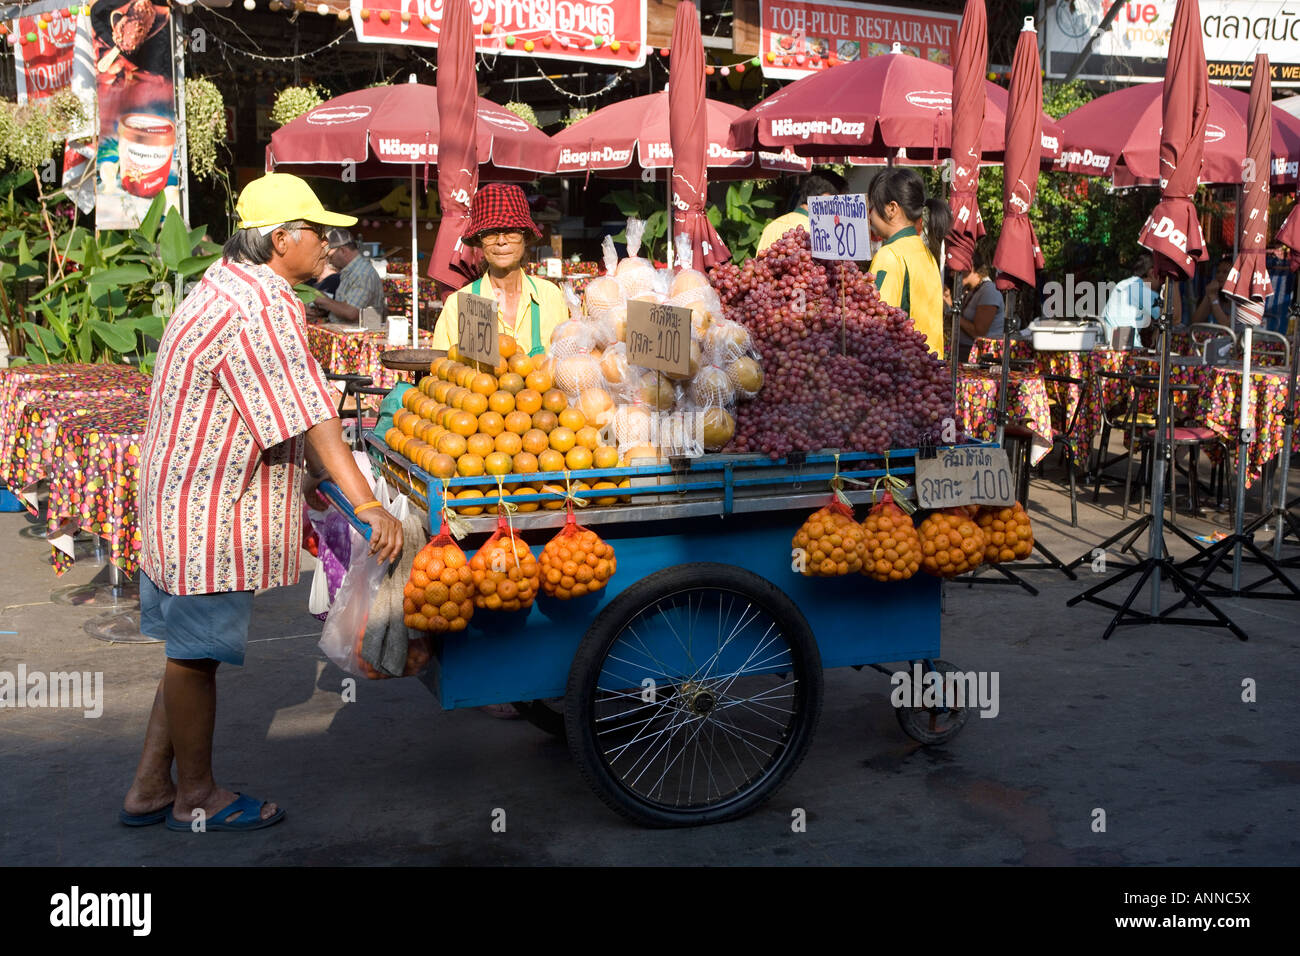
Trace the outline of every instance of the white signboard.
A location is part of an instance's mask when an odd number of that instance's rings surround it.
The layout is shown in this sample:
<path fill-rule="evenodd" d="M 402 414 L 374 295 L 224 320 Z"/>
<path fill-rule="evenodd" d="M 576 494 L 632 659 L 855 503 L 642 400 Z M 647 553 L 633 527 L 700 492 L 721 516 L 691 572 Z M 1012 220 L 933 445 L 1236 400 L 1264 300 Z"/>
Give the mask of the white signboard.
<path fill-rule="evenodd" d="M 1274 86 L 1300 86 L 1300 4 L 1294 0 L 1200 0 L 1203 40 L 1211 82 L 1249 86 L 1255 54 L 1268 53 Z M 1133 82 L 1162 80 L 1176 4 L 1175 0 L 1126 0 L 1111 23 L 1096 39 L 1078 77 L 1085 79 Z M 1045 22 L 1046 77 L 1063 78 L 1112 5 L 1112 0 L 1060 0 L 1050 5 Z"/>
<path fill-rule="evenodd" d="M 866 194 L 854 194 L 810 196 L 808 200 L 810 224 L 811 250 L 814 257 L 822 259 L 863 261 L 870 257 L 870 232 Z"/>

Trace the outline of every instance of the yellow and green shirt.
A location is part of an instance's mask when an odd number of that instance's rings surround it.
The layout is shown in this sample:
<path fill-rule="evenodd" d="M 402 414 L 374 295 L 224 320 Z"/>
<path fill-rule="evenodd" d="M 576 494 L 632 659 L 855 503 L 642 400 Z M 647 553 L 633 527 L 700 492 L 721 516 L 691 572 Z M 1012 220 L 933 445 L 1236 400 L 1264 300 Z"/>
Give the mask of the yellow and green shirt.
<path fill-rule="evenodd" d="M 871 262 L 870 269 L 882 300 L 909 313 L 917 330 L 923 334 L 931 351 L 942 356 L 944 351 L 942 280 L 935 259 L 912 226 L 900 230 L 884 242 Z"/>
<path fill-rule="evenodd" d="M 498 305 L 498 326 L 500 331 L 513 336 L 524 353 L 530 355 L 540 355 L 548 349 L 555 327 L 569 319 L 568 307 L 560 288 L 545 279 L 524 274 L 522 288 L 515 316 L 508 319 Z M 496 297 L 491 282 L 484 276 L 448 296 L 434 332 L 432 348 L 445 351 L 458 340 L 458 311 L 457 298 L 461 290 L 490 298 Z"/>
<path fill-rule="evenodd" d="M 809 214 L 807 210 L 801 207 L 770 222 L 763 230 L 755 254 L 762 252 L 781 238 L 787 230 L 797 227 L 801 227 L 807 230 L 809 223 Z"/>

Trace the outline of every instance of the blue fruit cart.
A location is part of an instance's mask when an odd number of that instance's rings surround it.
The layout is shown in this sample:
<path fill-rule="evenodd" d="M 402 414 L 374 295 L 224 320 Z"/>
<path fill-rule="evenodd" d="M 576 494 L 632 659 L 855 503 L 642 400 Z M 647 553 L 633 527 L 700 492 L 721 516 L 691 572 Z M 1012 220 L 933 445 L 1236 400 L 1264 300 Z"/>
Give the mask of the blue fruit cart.
<path fill-rule="evenodd" d="M 888 459 L 864 453 L 814 454 L 773 461 L 763 456 L 712 455 L 633 467 L 570 472 L 572 480 L 630 482 L 618 504 L 579 509 L 577 519 L 614 546 L 618 569 L 603 590 L 566 601 L 540 594 L 530 609 L 513 612 L 476 611 L 467 631 L 435 637 L 432 661 L 421 677 L 446 709 L 511 702 L 534 724 L 565 738 L 580 771 L 607 806 L 645 826 L 687 826 L 731 820 L 757 807 L 792 775 L 809 748 L 822 706 L 824 667 L 869 666 L 888 674 L 885 661 L 950 671 L 939 658 L 941 581 L 924 574 L 896 583 L 879 583 L 864 576 L 808 577 L 798 571 L 790 540 L 809 513 L 829 502 L 834 475 L 869 483 L 889 472 L 902 477 L 914 472 L 914 451 L 896 451 Z M 371 451 L 386 477 L 430 513 L 430 532 L 437 532 L 444 497 L 484 483 L 482 478 L 452 478 L 447 486 L 372 437 Z M 540 508 L 512 515 L 513 528 L 538 550 L 566 520 L 555 494 L 509 494 L 505 500 Z M 899 708 L 899 725 L 924 745 L 942 744 L 962 729 L 967 708 Z M 467 519 L 472 532 L 460 545 L 470 554 L 496 526 L 495 514 Z M 855 485 L 846 495 L 854 504 L 871 502 L 874 491 Z M 457 505 L 494 507 L 496 496 L 455 501 Z M 609 498 L 610 490 L 575 491 L 578 498 Z M 323 486 L 346 515 L 351 513 L 338 491 Z M 564 486 L 564 474 L 533 477 Z"/>

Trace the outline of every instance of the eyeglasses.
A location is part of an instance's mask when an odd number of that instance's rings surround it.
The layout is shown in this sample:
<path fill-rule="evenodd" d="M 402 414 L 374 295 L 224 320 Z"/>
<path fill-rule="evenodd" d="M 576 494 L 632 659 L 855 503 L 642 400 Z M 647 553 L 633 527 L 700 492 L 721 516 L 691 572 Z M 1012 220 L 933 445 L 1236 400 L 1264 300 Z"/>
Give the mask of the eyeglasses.
<path fill-rule="evenodd" d="M 515 229 L 510 230 L 494 230 L 481 232 L 478 237 L 480 242 L 503 241 L 514 243 L 522 242 L 525 234 L 523 230 Z"/>

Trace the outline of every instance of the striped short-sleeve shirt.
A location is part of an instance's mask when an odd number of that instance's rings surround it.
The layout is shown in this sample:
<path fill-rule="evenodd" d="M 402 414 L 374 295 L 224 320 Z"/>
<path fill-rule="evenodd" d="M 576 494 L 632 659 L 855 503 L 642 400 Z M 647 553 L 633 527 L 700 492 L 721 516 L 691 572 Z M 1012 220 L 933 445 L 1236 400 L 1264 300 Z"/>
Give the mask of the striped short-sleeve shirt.
<path fill-rule="evenodd" d="M 212 265 L 169 322 L 157 351 L 141 470 L 142 568 L 154 583 L 170 594 L 204 594 L 292 585 L 298 580 L 302 511 L 300 487 L 307 429 L 336 415 L 324 373 L 307 348 L 304 307 L 288 282 L 267 267 L 222 260 Z"/>

